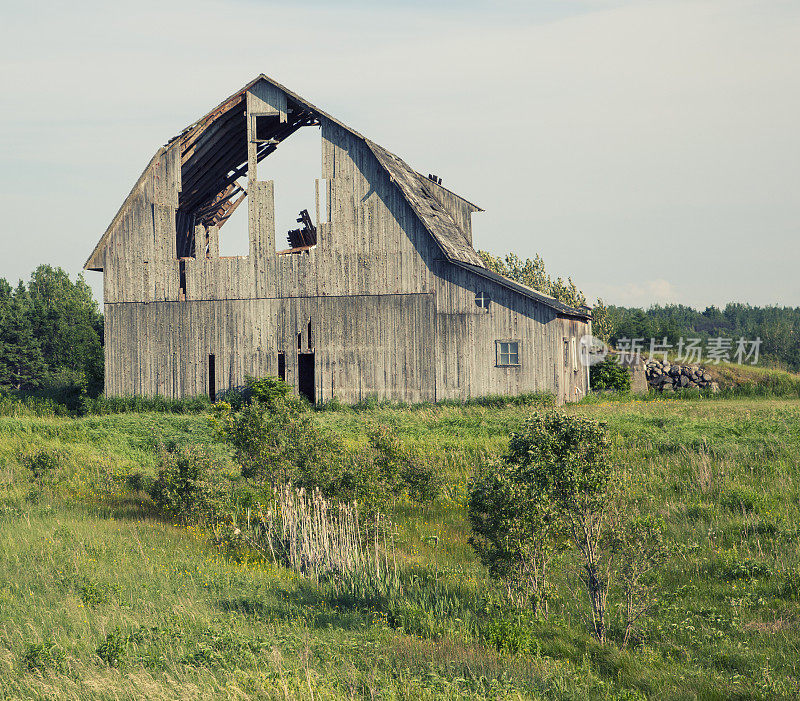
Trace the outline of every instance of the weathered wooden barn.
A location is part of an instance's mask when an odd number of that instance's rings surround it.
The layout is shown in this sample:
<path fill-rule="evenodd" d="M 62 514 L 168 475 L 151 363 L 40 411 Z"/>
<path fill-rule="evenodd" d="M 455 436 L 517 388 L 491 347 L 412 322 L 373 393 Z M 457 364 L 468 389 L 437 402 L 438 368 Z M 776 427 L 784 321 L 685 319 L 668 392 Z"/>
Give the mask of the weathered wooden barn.
<path fill-rule="evenodd" d="M 480 208 L 442 186 L 438 178 L 420 175 L 398 157 L 262 74 L 161 147 L 155 154 L 88 259 L 85 269 L 104 272 L 106 394 L 181 397 L 218 392 L 243 384 L 245 376 L 279 375 L 312 400 L 354 402 L 372 397 L 410 401 L 460 399 L 493 394 L 551 391 L 563 402 L 580 398 L 587 391 L 588 374 L 578 358 L 578 340 L 589 331 L 589 310 L 572 308 L 487 270 L 472 246 L 471 215 Z M 301 227 L 288 233 L 290 249 L 280 251 L 275 230 L 274 182 L 258 178 L 258 165 L 299 129 L 316 128 L 321 131 L 321 171 L 316 181 L 316 212 L 298 218 Z M 246 199 L 249 225 L 249 255 L 233 257 L 219 255 L 219 232 L 236 208 Z"/>

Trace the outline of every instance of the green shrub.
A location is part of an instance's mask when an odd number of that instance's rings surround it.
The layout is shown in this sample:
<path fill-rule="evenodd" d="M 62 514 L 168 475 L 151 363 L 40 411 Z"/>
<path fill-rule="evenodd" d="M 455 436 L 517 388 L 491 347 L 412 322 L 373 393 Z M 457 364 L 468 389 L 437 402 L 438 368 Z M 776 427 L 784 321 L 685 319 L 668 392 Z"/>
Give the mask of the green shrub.
<path fill-rule="evenodd" d="M 781 593 L 784 597 L 795 600 L 800 600 L 800 568 L 792 568 L 783 573 L 783 584 L 781 588 Z"/>
<path fill-rule="evenodd" d="M 215 434 L 233 448 L 244 478 L 275 487 L 291 482 L 299 486 L 327 488 L 331 482 L 336 483 L 339 464 L 337 457 L 341 451 L 341 445 L 331 437 L 321 432 L 315 422 L 306 402 L 292 395 L 273 398 L 268 405 L 254 398 L 237 411 L 229 404 L 219 401 L 215 406 L 211 421 Z"/>
<path fill-rule="evenodd" d="M 468 511 L 473 533 L 470 542 L 493 577 L 502 579 L 519 604 L 530 604 L 536 612 L 546 613 L 549 563 L 553 556 L 556 540 L 563 531 L 576 535 L 588 528 L 592 539 L 591 544 L 574 537 L 576 548 L 583 553 L 588 546 L 598 554 L 597 541 L 600 535 L 594 525 L 607 503 L 611 471 L 609 438 L 603 426 L 595 421 L 550 411 L 531 415 L 520 431 L 511 434 L 508 450 L 501 462 L 484 471 L 472 487 L 469 498 Z M 600 562 L 587 562 L 587 583 L 594 588 L 589 592 L 592 603 L 604 611 L 606 591 L 600 580 Z M 597 633 L 604 635 L 602 620 L 597 620 Z"/>
<path fill-rule="evenodd" d="M 20 462 L 29 469 L 34 480 L 37 484 L 41 485 L 55 481 L 57 479 L 59 470 L 63 467 L 65 457 L 62 451 L 50 448 L 42 448 L 29 453 L 23 454 L 20 458 Z"/>
<path fill-rule="evenodd" d="M 555 542 L 561 527 L 554 505 L 546 493 L 529 480 L 507 454 L 505 460 L 485 468 L 470 489 L 468 511 L 472 532 L 469 542 L 492 577 L 505 583 L 508 595 L 519 605 L 530 606 L 535 614 L 547 615 L 549 592 L 549 565 L 555 551 Z"/>
<path fill-rule="evenodd" d="M 134 492 L 140 492 L 149 493 L 152 491 L 155 481 L 152 477 L 143 474 L 137 471 L 126 476 L 125 483 L 127 490 Z"/>
<path fill-rule="evenodd" d="M 403 445 L 394 431 L 388 425 L 382 424 L 373 428 L 369 433 L 369 438 L 374 466 L 374 479 L 381 483 L 378 489 L 395 496 L 404 496 L 421 503 L 433 501 L 439 494 L 442 484 L 441 476 L 435 467 L 421 455 Z M 364 483 L 362 491 L 372 486 Z"/>
<path fill-rule="evenodd" d="M 79 586 L 80 595 L 82 602 L 88 607 L 93 608 L 110 603 L 119 596 L 119 587 L 111 584 L 100 582 L 96 582 L 87 579 Z"/>
<path fill-rule="evenodd" d="M 111 667 L 119 667 L 121 662 L 126 658 L 130 644 L 133 642 L 132 635 L 123 633 L 118 627 L 107 633 L 104 641 L 96 648 L 96 653 L 101 660 Z"/>
<path fill-rule="evenodd" d="M 750 581 L 758 579 L 767 579 L 773 576 L 772 568 L 765 562 L 752 559 L 740 559 L 734 555 L 723 558 L 719 567 L 719 571 L 723 578 L 729 581 L 735 581 L 739 580 Z"/>
<path fill-rule="evenodd" d="M 594 390 L 609 390 L 622 393 L 629 392 L 631 388 L 631 376 L 627 369 L 620 365 L 617 356 L 612 355 L 608 355 L 603 362 L 590 366 L 590 387 Z"/>
<path fill-rule="evenodd" d="M 481 628 L 481 636 L 485 644 L 501 653 L 514 654 L 524 653 L 537 655 L 540 650 L 539 642 L 528 627 L 519 622 L 500 618 L 487 621 Z"/>
<path fill-rule="evenodd" d="M 83 399 L 89 394 L 89 385 L 84 370 L 72 370 L 65 368 L 60 368 L 44 377 L 40 386 L 35 393 L 35 397 L 51 401 L 55 404 L 71 412 L 77 411 L 81 406 Z"/>
<path fill-rule="evenodd" d="M 215 469 L 212 459 L 203 447 L 181 447 L 161 450 L 158 476 L 151 489 L 151 496 L 158 507 L 184 523 L 198 522 L 203 523 L 214 523 L 226 517 L 229 495 L 225 481 Z"/>
<path fill-rule="evenodd" d="M 270 405 L 285 399 L 292 391 L 292 386 L 276 377 L 268 376 L 261 378 L 246 376 L 246 384 L 245 397 L 259 402 L 266 405 Z"/>
<path fill-rule="evenodd" d="M 27 644 L 21 660 L 23 666 L 27 671 L 34 672 L 42 672 L 49 668 L 61 672 L 65 671 L 65 666 L 66 656 L 63 650 L 51 639 L 46 639 L 45 641 Z"/>

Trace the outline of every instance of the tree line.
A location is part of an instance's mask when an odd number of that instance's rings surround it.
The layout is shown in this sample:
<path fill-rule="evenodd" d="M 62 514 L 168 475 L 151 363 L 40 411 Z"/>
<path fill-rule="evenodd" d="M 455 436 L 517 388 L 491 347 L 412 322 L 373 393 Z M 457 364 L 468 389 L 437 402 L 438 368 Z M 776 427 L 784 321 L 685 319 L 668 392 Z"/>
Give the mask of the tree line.
<path fill-rule="evenodd" d="M 711 338 L 725 337 L 738 341 L 741 337 L 753 342 L 760 337 L 759 364 L 776 366 L 797 372 L 800 368 L 800 307 L 765 306 L 759 307 L 741 303 L 730 303 L 721 309 L 712 305 L 702 311 L 683 305 L 654 305 L 647 309 L 609 305 L 598 299 L 592 308 L 592 322 L 593 334 L 614 346 L 622 339 L 646 339 L 645 352 L 649 350 L 649 340 L 654 339 L 676 347 L 681 339 L 700 338 L 703 346 Z M 549 295 L 570 306 L 579 307 L 587 304 L 587 298 L 571 279 L 555 278 L 548 274 L 544 262 L 540 256 L 523 260 L 513 253 L 498 258 L 484 251 L 478 253 L 488 268 L 517 282 Z"/>
<path fill-rule="evenodd" d="M 103 317 L 89 287 L 80 275 L 74 282 L 63 269 L 41 264 L 31 275 L 27 283 L 21 281 L 14 287 L 5 278 L 0 278 L 0 391 L 47 396 L 62 403 L 75 404 L 84 396 L 95 396 L 102 392 L 104 371 L 103 334 Z"/>
<path fill-rule="evenodd" d="M 758 307 L 740 303 L 729 303 L 723 309 L 712 305 L 701 311 L 682 305 L 656 305 L 646 309 L 609 306 L 608 312 L 611 322 L 610 342 L 617 343 L 620 339 L 653 338 L 676 347 L 680 339 L 699 338 L 704 346 L 712 338 L 732 338 L 735 344 L 741 337 L 751 342 L 760 339 L 759 364 L 777 366 L 796 372 L 800 371 L 800 307 L 784 307 L 776 306 Z"/>

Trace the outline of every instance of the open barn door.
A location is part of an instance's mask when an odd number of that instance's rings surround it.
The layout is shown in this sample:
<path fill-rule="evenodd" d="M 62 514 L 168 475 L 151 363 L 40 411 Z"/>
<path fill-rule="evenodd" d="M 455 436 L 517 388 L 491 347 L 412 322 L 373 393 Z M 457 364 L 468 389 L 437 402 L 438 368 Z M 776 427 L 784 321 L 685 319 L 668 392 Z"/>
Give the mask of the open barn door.
<path fill-rule="evenodd" d="M 312 352 L 298 353 L 298 390 L 301 395 L 307 398 L 310 403 L 316 404 L 315 387 L 315 354 Z"/>

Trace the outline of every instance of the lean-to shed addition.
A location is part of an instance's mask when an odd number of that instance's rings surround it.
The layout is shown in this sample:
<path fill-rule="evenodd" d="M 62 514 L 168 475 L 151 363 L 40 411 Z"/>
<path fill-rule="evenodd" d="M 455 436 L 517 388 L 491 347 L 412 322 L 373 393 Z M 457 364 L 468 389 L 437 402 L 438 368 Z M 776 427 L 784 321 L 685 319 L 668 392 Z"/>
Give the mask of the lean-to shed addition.
<path fill-rule="evenodd" d="M 580 398 L 587 390 L 587 372 L 578 359 L 578 340 L 590 331 L 588 311 L 575 309 L 487 270 L 472 246 L 471 215 L 480 208 L 442 186 L 439 178 L 422 176 L 398 157 L 262 74 L 165 144 L 154 155 L 84 266 L 104 273 L 106 394 L 181 397 L 217 393 L 243 384 L 245 376 L 279 375 L 313 401 L 355 402 L 370 397 L 412 401 L 471 398 L 483 395 L 551 391 L 563 402 Z M 316 198 L 297 218 L 298 228 L 275 233 L 274 182 L 259 179 L 259 164 L 301 128 L 321 130 L 321 170 L 314 179 Z M 239 207 L 247 207 L 249 250 L 245 256 L 220 256 L 219 240 L 225 224 Z"/>

